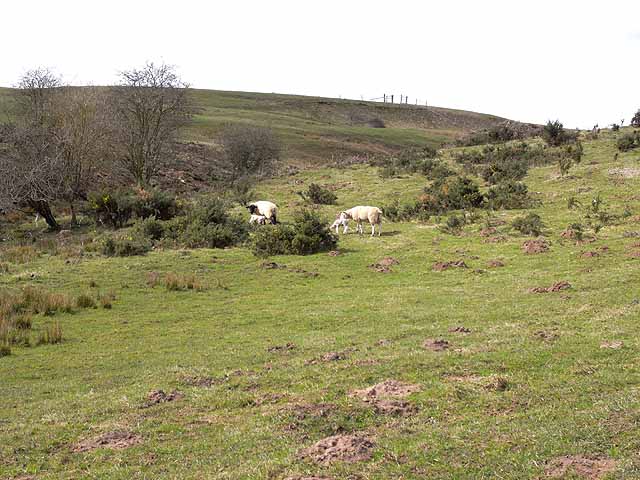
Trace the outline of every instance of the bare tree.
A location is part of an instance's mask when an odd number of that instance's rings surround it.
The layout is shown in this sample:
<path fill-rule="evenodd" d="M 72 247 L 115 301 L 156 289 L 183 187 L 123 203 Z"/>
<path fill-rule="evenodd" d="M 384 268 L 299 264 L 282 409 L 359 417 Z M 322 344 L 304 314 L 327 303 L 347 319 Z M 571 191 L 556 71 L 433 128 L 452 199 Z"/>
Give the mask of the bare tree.
<path fill-rule="evenodd" d="M 65 88 L 57 95 L 54 108 L 53 137 L 59 151 L 63 176 L 63 188 L 59 196 L 69 204 L 72 216 L 71 223 L 76 225 L 75 204 L 78 200 L 87 198 L 88 191 L 95 186 L 99 169 L 109 170 L 114 144 L 113 118 L 108 97 L 104 90 L 93 87 L 82 87 L 80 88 Z"/>
<path fill-rule="evenodd" d="M 0 200 L 4 208 L 14 208 L 22 206 L 30 207 L 43 217 L 51 229 L 58 230 L 59 226 L 50 208 L 50 203 L 61 189 L 63 175 L 61 165 L 60 153 L 53 138 L 53 107 L 55 95 L 60 91 L 61 80 L 48 69 L 35 69 L 25 73 L 17 85 L 14 117 L 17 118 L 13 124 L 5 126 L 1 151 L 2 159 L 0 166 Z"/>
<path fill-rule="evenodd" d="M 143 68 L 122 72 L 120 85 L 114 88 L 119 140 L 122 146 L 121 163 L 141 188 L 146 186 L 166 162 L 171 153 L 171 147 L 180 128 L 189 121 L 193 113 L 188 94 L 188 85 L 181 80 L 171 65 L 147 63 Z"/>
<path fill-rule="evenodd" d="M 276 163 L 280 159 L 281 151 L 281 143 L 271 129 L 263 127 L 232 125 L 225 128 L 221 134 L 220 140 L 223 150 L 223 157 L 213 167 L 213 176 L 232 183 L 244 179 L 258 178 L 270 175 L 274 172 Z"/>

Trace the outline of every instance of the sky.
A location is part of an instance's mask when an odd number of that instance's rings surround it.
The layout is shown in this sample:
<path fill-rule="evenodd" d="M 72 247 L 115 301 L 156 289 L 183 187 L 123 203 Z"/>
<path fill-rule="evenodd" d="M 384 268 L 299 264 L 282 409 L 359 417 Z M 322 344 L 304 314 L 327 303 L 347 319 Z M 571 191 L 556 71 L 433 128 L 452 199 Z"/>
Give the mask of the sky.
<path fill-rule="evenodd" d="M 153 61 L 175 65 L 182 78 L 195 88 L 297 94 L 372 100 L 385 94 L 406 95 L 410 102 L 489 113 L 520 121 L 541 123 L 558 118 L 567 127 L 591 128 L 630 119 L 640 105 L 640 0 L 515 0 L 363 1 L 355 0 L 291 1 L 239 0 L 227 1 L 101 0 L 3 0 L 1 34 L 0 86 L 13 86 L 27 69 L 43 66 L 51 68 L 71 84 L 105 85 L 117 82 L 119 72 Z"/>

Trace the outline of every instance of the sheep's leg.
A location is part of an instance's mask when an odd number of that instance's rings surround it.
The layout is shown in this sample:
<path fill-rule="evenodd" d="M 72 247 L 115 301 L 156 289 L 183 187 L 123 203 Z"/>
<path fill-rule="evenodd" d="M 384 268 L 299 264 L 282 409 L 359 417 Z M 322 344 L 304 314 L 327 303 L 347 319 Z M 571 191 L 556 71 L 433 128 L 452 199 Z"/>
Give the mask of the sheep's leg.
<path fill-rule="evenodd" d="M 371 226 L 371 237 L 373 237 L 375 233 L 375 223 L 372 223 Z"/>
<path fill-rule="evenodd" d="M 382 228 L 382 222 L 379 222 L 378 225 L 378 234 L 379 238 L 381 236 Z"/>

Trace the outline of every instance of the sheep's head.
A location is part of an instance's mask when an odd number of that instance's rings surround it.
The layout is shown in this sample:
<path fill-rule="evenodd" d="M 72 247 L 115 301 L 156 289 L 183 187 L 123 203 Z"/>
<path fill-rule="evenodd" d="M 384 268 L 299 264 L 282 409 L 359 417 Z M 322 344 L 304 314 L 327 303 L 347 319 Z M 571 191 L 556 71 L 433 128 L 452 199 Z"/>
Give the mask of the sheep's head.
<path fill-rule="evenodd" d="M 351 218 L 351 217 L 347 212 L 343 211 L 342 213 L 341 211 L 338 217 L 338 220 L 343 221 Z"/>
<path fill-rule="evenodd" d="M 257 206 L 253 204 L 251 204 L 246 207 L 249 211 L 251 214 L 255 214 L 257 210 Z"/>

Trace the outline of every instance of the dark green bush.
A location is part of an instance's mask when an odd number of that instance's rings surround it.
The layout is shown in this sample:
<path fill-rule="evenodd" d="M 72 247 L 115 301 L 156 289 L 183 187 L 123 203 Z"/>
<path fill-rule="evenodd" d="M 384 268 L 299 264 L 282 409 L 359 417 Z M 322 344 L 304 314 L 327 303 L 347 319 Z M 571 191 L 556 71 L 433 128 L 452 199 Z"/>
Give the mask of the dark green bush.
<path fill-rule="evenodd" d="M 123 257 L 141 255 L 145 254 L 151 250 L 151 246 L 149 242 L 144 240 L 131 238 L 119 238 L 121 239 L 107 238 L 102 245 L 102 251 L 103 255 L 111 257 L 116 256 Z"/>
<path fill-rule="evenodd" d="M 164 222 L 158 221 L 154 215 L 145 219 L 138 220 L 134 225 L 133 230 L 136 236 L 154 241 L 160 240 L 163 237 L 165 230 Z"/>
<path fill-rule="evenodd" d="M 527 186 L 523 182 L 510 181 L 499 184 L 490 188 L 487 192 L 485 198 L 487 207 L 494 210 L 503 209 L 517 209 L 526 208 L 530 202 Z"/>
<path fill-rule="evenodd" d="M 89 207 L 95 217 L 96 223 L 108 225 L 114 229 L 123 228 L 132 216 L 135 200 L 133 196 L 130 192 L 120 191 L 115 191 L 111 192 L 106 191 L 102 192 L 96 192 L 89 195 Z"/>
<path fill-rule="evenodd" d="M 307 199 L 314 204 L 329 205 L 335 204 L 337 199 L 337 195 L 330 190 L 319 185 L 312 182 L 306 192 L 301 192 L 301 196 L 305 199 Z"/>
<path fill-rule="evenodd" d="M 634 127 L 640 127 L 640 109 L 638 109 L 638 110 L 633 117 L 631 121 L 631 126 Z"/>
<path fill-rule="evenodd" d="M 636 147 L 636 137 L 631 133 L 625 133 L 617 139 L 617 146 L 618 150 L 625 152 L 631 150 Z"/>
<path fill-rule="evenodd" d="M 169 220 L 179 213 L 179 208 L 175 197 L 168 193 L 160 190 L 153 190 L 149 191 L 142 191 L 138 193 L 134 200 L 133 207 L 134 213 L 140 218 L 145 219 L 152 216 L 159 220 Z"/>
<path fill-rule="evenodd" d="M 437 153 L 435 149 L 428 147 L 406 149 L 394 156 L 375 159 L 370 164 L 380 167 L 379 175 L 384 178 L 394 177 L 402 173 L 421 173 L 427 176 L 435 166 L 441 163 L 433 160 Z"/>
<path fill-rule="evenodd" d="M 507 181 L 517 181 L 523 179 L 526 175 L 528 171 L 528 165 L 526 160 L 522 158 L 515 158 L 507 160 L 502 159 L 494 161 L 484 167 L 482 171 L 482 176 L 484 180 L 493 185 Z"/>
<path fill-rule="evenodd" d="M 564 129 L 563 124 L 558 120 L 552 121 L 548 121 L 543 130 L 542 136 L 545 142 L 551 146 L 558 146 L 576 141 L 577 137 L 577 132 L 571 132 Z"/>
<path fill-rule="evenodd" d="M 521 216 L 514 219 L 512 223 L 512 227 L 517 230 L 521 233 L 525 235 L 530 235 L 539 236 L 544 228 L 544 225 L 540 216 L 534 213 L 529 213 L 525 216 Z"/>
<path fill-rule="evenodd" d="M 439 213 L 451 210 L 477 208 L 481 206 L 484 200 L 483 196 L 480 192 L 478 186 L 474 181 L 467 177 L 455 176 L 437 180 L 430 186 L 425 189 L 425 194 L 420 197 L 420 201 L 423 209 L 435 213 Z"/>
<path fill-rule="evenodd" d="M 285 254 L 306 255 L 334 249 L 337 244 L 337 237 L 329 229 L 326 222 L 315 212 L 308 210 L 303 210 L 295 214 L 293 225 L 270 225 L 259 229 L 252 235 L 252 244 L 254 255 L 262 257 Z"/>

